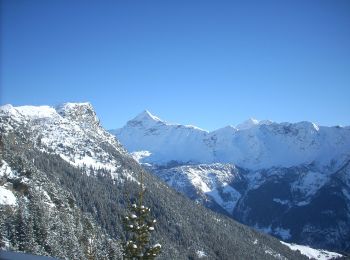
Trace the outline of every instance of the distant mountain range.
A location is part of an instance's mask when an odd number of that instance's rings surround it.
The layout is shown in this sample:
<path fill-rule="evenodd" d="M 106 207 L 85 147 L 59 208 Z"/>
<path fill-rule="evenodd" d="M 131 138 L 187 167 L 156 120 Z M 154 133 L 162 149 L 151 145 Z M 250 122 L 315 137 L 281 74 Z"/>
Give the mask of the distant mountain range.
<path fill-rule="evenodd" d="M 153 115 L 145 110 L 120 129 L 110 130 L 133 156 L 138 161 L 171 186 L 192 199 L 214 210 L 225 214 L 245 224 L 288 241 L 311 245 L 315 247 L 350 252 L 350 128 L 337 126 L 332 127 L 320 126 L 310 122 L 288 123 L 276 123 L 268 120 L 262 121 L 251 119 L 235 127 L 229 126 L 210 132 L 195 127 L 168 123 Z"/>
<path fill-rule="evenodd" d="M 0 162 L 0 248 L 4 250 L 17 251 L 40 255 L 52 256 L 61 259 L 120 259 L 121 255 L 121 242 L 126 238 L 122 226 L 122 219 L 125 214 L 129 198 L 132 202 L 139 191 L 139 178 L 141 171 L 144 175 L 144 183 L 147 190 L 143 202 L 151 208 L 151 215 L 157 219 L 157 223 L 152 242 L 162 243 L 162 252 L 159 259 L 307 259 L 298 250 L 328 259 L 340 255 L 282 243 L 277 239 L 240 224 L 232 219 L 207 209 L 170 188 L 161 180 L 143 169 L 127 152 L 115 137 L 102 128 L 91 103 L 67 103 L 57 107 L 42 106 L 38 107 L 30 106 L 15 107 L 8 105 L 0 107 L 1 155 Z M 218 164 L 206 166 L 190 165 L 189 172 L 196 167 L 201 171 L 217 167 L 217 172 L 207 173 L 208 181 L 216 179 L 216 175 L 224 174 L 215 184 L 217 188 L 212 194 L 228 202 L 226 206 L 212 202 L 225 212 L 231 208 L 238 208 L 229 203 L 241 203 L 231 201 L 231 194 L 239 196 L 245 188 L 245 177 L 230 177 L 244 175 L 242 171 L 231 165 Z M 196 198 L 205 201 L 210 197 L 205 187 L 212 188 L 201 175 L 198 181 L 205 188 L 203 193 L 198 192 Z M 184 187 L 192 182 L 183 171 Z M 176 171 L 187 165 L 173 165 L 172 170 Z M 241 191 L 235 185 L 239 178 L 242 178 Z M 220 182 L 228 184 L 220 192 Z M 158 172 L 171 166 L 157 167 Z M 191 132 L 195 128 L 183 127 Z M 141 120 L 133 124 L 144 124 Z M 144 152 L 138 156 L 148 155 Z"/>
<path fill-rule="evenodd" d="M 274 123 L 268 120 L 262 121 L 250 119 L 236 127 L 229 126 L 210 132 L 201 129 L 197 127 L 166 123 L 146 110 L 126 124 L 123 128 L 109 131 L 115 134 L 127 149 L 132 152 L 145 150 L 151 153 L 140 162 L 164 165 L 172 161 L 176 161 L 180 163 L 232 163 L 240 167 L 254 170 L 273 167 L 289 167 L 297 165 L 315 163 L 320 167 L 330 165 L 334 160 L 340 164 L 349 159 L 350 136 L 348 127 L 322 127 L 310 122 L 288 123 Z"/>

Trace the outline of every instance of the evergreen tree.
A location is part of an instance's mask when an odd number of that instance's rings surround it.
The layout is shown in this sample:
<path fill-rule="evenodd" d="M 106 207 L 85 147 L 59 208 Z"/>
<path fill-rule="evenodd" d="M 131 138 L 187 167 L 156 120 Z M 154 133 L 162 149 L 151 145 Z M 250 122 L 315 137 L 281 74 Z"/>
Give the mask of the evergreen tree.
<path fill-rule="evenodd" d="M 138 197 L 138 201 L 128 207 L 129 213 L 124 219 L 124 224 L 129 236 L 127 236 L 127 241 L 123 245 L 123 255 L 124 259 L 155 259 L 156 256 L 159 255 L 161 248 L 161 244 L 156 244 L 152 246 L 148 245 L 150 241 L 150 233 L 154 230 L 154 226 L 157 220 L 149 220 L 150 208 L 146 207 L 142 204 L 143 196 L 145 191 L 143 187 L 143 174 L 141 171 L 140 192 Z"/>

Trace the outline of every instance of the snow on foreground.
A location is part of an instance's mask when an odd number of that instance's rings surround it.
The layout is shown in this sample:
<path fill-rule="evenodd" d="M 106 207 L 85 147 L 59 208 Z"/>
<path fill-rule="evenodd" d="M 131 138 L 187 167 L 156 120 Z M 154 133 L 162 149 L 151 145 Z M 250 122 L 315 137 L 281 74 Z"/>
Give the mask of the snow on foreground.
<path fill-rule="evenodd" d="M 319 249 L 314 249 L 307 246 L 294 244 L 291 244 L 284 242 L 281 241 L 281 243 L 287 246 L 292 250 L 296 251 L 299 250 L 301 254 L 305 255 L 306 256 L 310 259 L 316 259 L 323 260 L 334 259 L 342 257 L 342 255 L 337 253 Z"/>

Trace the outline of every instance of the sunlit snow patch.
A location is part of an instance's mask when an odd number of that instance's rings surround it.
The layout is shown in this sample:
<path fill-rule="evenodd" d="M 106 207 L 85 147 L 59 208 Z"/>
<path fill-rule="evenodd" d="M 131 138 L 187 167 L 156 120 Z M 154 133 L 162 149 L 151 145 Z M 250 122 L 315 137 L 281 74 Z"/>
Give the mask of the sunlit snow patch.
<path fill-rule="evenodd" d="M 307 246 L 286 243 L 281 241 L 281 243 L 287 246 L 292 250 L 296 251 L 299 250 L 301 254 L 305 255 L 306 256 L 310 259 L 316 259 L 323 260 L 334 259 L 342 257 L 342 255 L 337 253 L 319 249 L 314 249 Z"/>
<path fill-rule="evenodd" d="M 0 186 L 0 205 L 8 205 L 12 206 L 16 205 L 16 198 L 12 191 L 9 190 L 2 186 Z"/>
<path fill-rule="evenodd" d="M 0 205 L 8 205 L 13 206 L 17 204 L 17 201 L 15 196 L 12 191 L 6 188 L 5 185 L 4 186 L 0 186 Z M 4 161 L 1 161 L 0 173 L 0 177 L 13 178 L 18 174 L 12 170 L 8 164 Z"/>
<path fill-rule="evenodd" d="M 78 167 L 83 167 L 88 168 L 92 167 L 94 169 L 104 169 L 114 172 L 116 171 L 116 167 L 113 163 L 113 161 L 104 163 L 99 161 L 95 158 L 89 156 L 85 156 L 83 157 L 79 156 L 73 157 L 71 158 L 65 155 L 61 154 L 60 153 L 60 157 L 72 165 Z"/>
<path fill-rule="evenodd" d="M 16 171 L 13 171 L 9 165 L 4 161 L 2 160 L 0 164 L 1 164 L 0 171 L 0 177 L 6 176 L 5 177 L 10 179 L 14 178 L 18 175 Z"/>
<path fill-rule="evenodd" d="M 199 250 L 197 251 L 196 252 L 198 258 L 203 258 L 207 256 L 205 252 L 201 250 Z"/>
<path fill-rule="evenodd" d="M 144 150 L 146 151 L 136 151 L 131 153 L 131 155 L 135 161 L 136 160 L 139 163 L 143 163 L 140 161 L 144 158 L 149 157 L 152 153 L 148 151 Z"/>

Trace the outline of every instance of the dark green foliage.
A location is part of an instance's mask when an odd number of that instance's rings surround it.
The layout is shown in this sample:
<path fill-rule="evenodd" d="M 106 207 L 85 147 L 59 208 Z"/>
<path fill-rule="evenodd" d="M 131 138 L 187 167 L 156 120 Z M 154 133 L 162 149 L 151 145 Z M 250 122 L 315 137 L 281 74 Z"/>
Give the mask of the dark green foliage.
<path fill-rule="evenodd" d="M 124 219 L 124 224 L 126 229 L 129 234 L 126 241 L 123 246 L 123 254 L 125 259 L 154 259 L 160 252 L 161 247 L 159 243 L 153 246 L 148 246 L 150 239 L 150 232 L 154 231 L 154 227 L 156 220 L 151 221 L 147 220 L 150 210 L 151 209 L 140 204 L 132 204 L 129 208 L 129 214 Z"/>
<path fill-rule="evenodd" d="M 155 259 L 155 257 L 159 255 L 161 248 L 161 244 L 156 244 L 152 246 L 149 246 L 151 232 L 153 232 L 156 221 L 155 219 L 151 220 L 149 219 L 150 208 L 146 207 L 142 205 L 143 197 L 145 191 L 143 187 L 143 172 L 141 172 L 141 176 L 140 191 L 137 201 L 129 206 L 129 214 L 124 217 L 124 226 L 128 234 L 126 241 L 123 245 L 123 255 L 124 259 Z"/>

